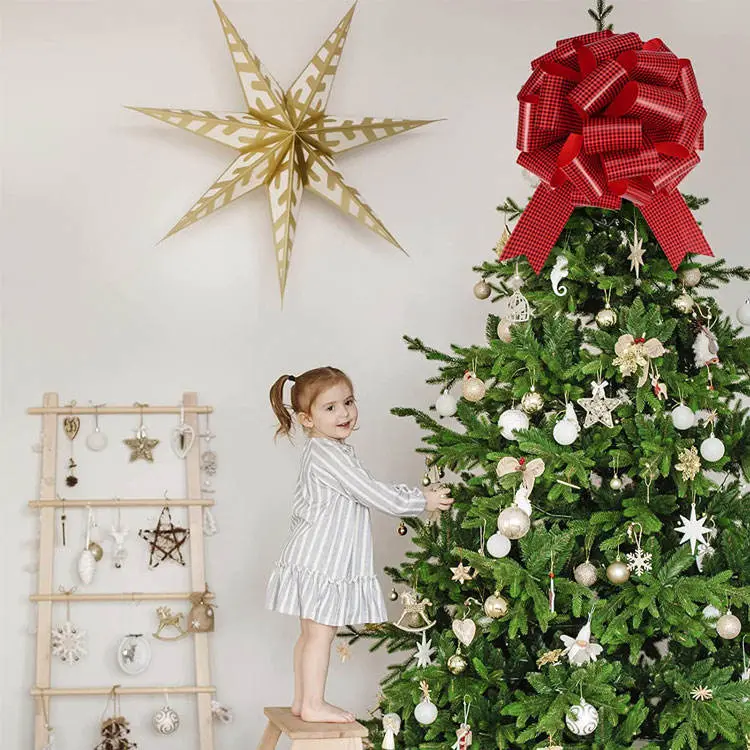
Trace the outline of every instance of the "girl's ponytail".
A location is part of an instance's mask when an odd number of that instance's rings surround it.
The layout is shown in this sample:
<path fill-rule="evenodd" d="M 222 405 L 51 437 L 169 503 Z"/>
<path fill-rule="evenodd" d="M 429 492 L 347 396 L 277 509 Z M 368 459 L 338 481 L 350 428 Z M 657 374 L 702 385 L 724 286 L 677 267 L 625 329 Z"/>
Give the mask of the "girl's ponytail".
<path fill-rule="evenodd" d="M 293 428 L 293 421 L 290 412 L 284 403 L 283 396 L 284 387 L 287 381 L 295 382 L 295 377 L 288 375 L 281 375 L 272 386 L 270 390 L 270 400 L 272 408 L 279 422 L 279 426 L 276 432 L 275 437 L 280 435 L 289 436 Z"/>

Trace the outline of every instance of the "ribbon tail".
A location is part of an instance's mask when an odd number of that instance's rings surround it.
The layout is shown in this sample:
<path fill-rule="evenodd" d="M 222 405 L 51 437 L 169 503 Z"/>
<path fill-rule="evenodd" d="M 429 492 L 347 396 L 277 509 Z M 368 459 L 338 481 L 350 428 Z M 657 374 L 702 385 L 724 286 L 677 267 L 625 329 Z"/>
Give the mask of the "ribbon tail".
<path fill-rule="evenodd" d="M 675 271 L 688 253 L 714 257 L 711 248 L 681 194 L 675 190 L 669 193 L 660 193 L 646 204 L 639 207 L 671 265 Z"/>
<path fill-rule="evenodd" d="M 500 260 L 525 255 L 536 274 L 539 274 L 564 227 L 573 211 L 572 192 L 572 184 L 568 182 L 558 188 L 552 189 L 543 184 L 539 186 L 520 218 L 500 256 Z"/>

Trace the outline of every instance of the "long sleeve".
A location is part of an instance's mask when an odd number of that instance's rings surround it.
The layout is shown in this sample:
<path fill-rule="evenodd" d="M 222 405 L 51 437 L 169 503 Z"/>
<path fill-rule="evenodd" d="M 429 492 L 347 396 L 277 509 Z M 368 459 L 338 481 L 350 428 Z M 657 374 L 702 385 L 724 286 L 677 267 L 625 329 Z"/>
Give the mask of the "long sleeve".
<path fill-rule="evenodd" d="M 388 484 L 374 479 L 352 454 L 351 456 L 344 447 L 323 439 L 312 439 L 310 470 L 316 480 L 366 506 L 393 516 L 416 516 L 424 512 L 426 501 L 421 489 L 408 487 L 401 484 Z"/>

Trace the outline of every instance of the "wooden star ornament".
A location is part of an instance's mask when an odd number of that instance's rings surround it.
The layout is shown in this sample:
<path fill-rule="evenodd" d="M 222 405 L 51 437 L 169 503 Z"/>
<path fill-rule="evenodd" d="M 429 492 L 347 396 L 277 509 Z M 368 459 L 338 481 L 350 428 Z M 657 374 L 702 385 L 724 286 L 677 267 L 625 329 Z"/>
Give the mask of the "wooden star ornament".
<path fill-rule="evenodd" d="M 355 120 L 326 115 L 326 107 L 354 10 L 350 9 L 290 87 L 285 92 L 250 49 L 218 4 L 214 2 L 245 99 L 246 109 L 241 112 L 217 112 L 202 110 L 128 107 L 164 122 L 233 148 L 240 154 L 166 236 L 172 235 L 261 186 L 267 186 L 279 283 L 283 299 L 302 195 L 305 188 L 321 196 L 401 250 L 398 243 L 352 186 L 348 185 L 335 167 L 335 157 L 340 153 L 403 133 L 434 121 L 367 117 Z"/>
<path fill-rule="evenodd" d="M 187 540 L 190 534 L 189 529 L 174 525 L 169 507 L 165 505 L 162 509 L 155 529 L 144 529 L 139 531 L 139 536 L 149 544 L 150 548 L 149 565 L 150 569 L 156 568 L 162 562 L 170 559 L 184 566 L 185 562 L 182 553 L 181 547 Z"/>

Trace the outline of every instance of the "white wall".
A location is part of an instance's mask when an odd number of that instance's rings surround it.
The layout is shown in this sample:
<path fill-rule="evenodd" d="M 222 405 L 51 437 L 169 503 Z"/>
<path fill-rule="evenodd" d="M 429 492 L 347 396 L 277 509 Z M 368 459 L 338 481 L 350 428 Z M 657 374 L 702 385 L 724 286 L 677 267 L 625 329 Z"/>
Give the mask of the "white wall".
<path fill-rule="evenodd" d="M 249 748 L 260 734 L 263 705 L 286 705 L 291 695 L 290 653 L 296 621 L 263 610 L 266 575 L 285 535 L 297 461 L 296 448 L 272 442 L 273 423 L 266 393 L 275 376 L 331 362 L 349 371 L 357 387 L 363 420 L 355 442 L 366 463 L 384 479 L 420 481 L 417 428 L 388 414 L 394 404 L 426 406 L 436 394 L 422 382 L 435 370 L 404 347 L 399 337 L 408 331 L 439 347 L 482 341 L 485 306 L 473 299 L 471 266 L 487 257 L 503 225 L 494 208 L 508 193 L 522 200 L 529 190 L 515 164 L 515 96 L 531 58 L 551 47 L 555 39 L 590 30 L 585 1 L 360 0 L 329 107 L 337 115 L 444 117 L 448 120 L 341 158 L 338 164 L 409 252 L 408 258 L 311 195 L 304 199 L 284 311 L 280 309 L 266 199 L 259 191 L 158 246 L 156 242 L 227 164 L 230 151 L 124 109 L 123 105 L 235 109 L 243 104 L 215 13 L 209 0 L 6 1 L 2 10 L 4 86 L 2 315 L 3 603 L 0 622 L 3 674 L 0 708 L 2 747 L 31 748 L 33 640 L 27 633 L 34 577 L 22 570 L 33 558 L 34 517 L 24 508 L 36 491 L 38 421 L 24 413 L 50 389 L 66 401 L 177 403 L 183 389 L 195 389 L 216 408 L 220 536 L 208 540 L 209 580 L 218 595 L 218 631 L 212 639 L 214 680 L 237 716 L 235 725 L 216 729 L 219 748 Z M 709 114 L 704 160 L 684 186 L 715 201 L 701 215 L 714 252 L 738 263 L 744 258 L 745 233 L 740 222 L 748 164 L 744 122 L 749 110 L 740 84 L 750 58 L 745 5 L 739 1 L 620 0 L 614 19 L 618 31 L 637 30 L 645 38 L 658 35 L 694 63 Z M 282 85 L 290 82 L 349 6 L 342 0 L 226 0 L 223 7 Z M 137 420 L 108 419 L 101 422 L 112 443 L 105 454 L 93 455 L 78 444 L 81 484 L 66 496 L 182 494 L 178 463 L 163 444 L 154 466 L 128 466 L 122 440 Z M 154 627 L 149 606 L 77 606 L 72 614 L 92 635 L 92 652 L 86 665 L 54 675 L 68 684 L 125 682 L 112 661 L 112 645 L 122 633 Z M 329 698 L 363 713 L 372 705 L 389 656 L 357 647 L 350 663 L 333 662 Z M 93 746 L 103 700 L 61 699 L 52 705 L 60 748 Z M 128 585 L 137 588 L 182 587 L 183 570 L 145 570 L 145 544 L 132 537 Z M 151 683 L 189 681 L 188 645 L 156 646 Z M 399 561 L 406 546 L 389 519 L 376 518 L 377 565 Z M 159 699 L 128 700 L 123 703 L 142 748 L 154 745 L 146 722 Z M 174 698 L 186 728 L 161 748 L 195 747 L 190 702 Z M 59 584 L 72 584 L 69 553 L 58 556 Z M 152 420 L 152 434 L 166 440 L 172 421 Z M 109 569 L 97 583 L 100 590 L 113 589 L 119 581 Z M 132 530 L 146 526 L 146 513 L 128 516 Z M 725 301 L 734 309 L 744 290 L 734 286 Z M 80 517 L 70 520 L 73 540 L 81 540 Z"/>

